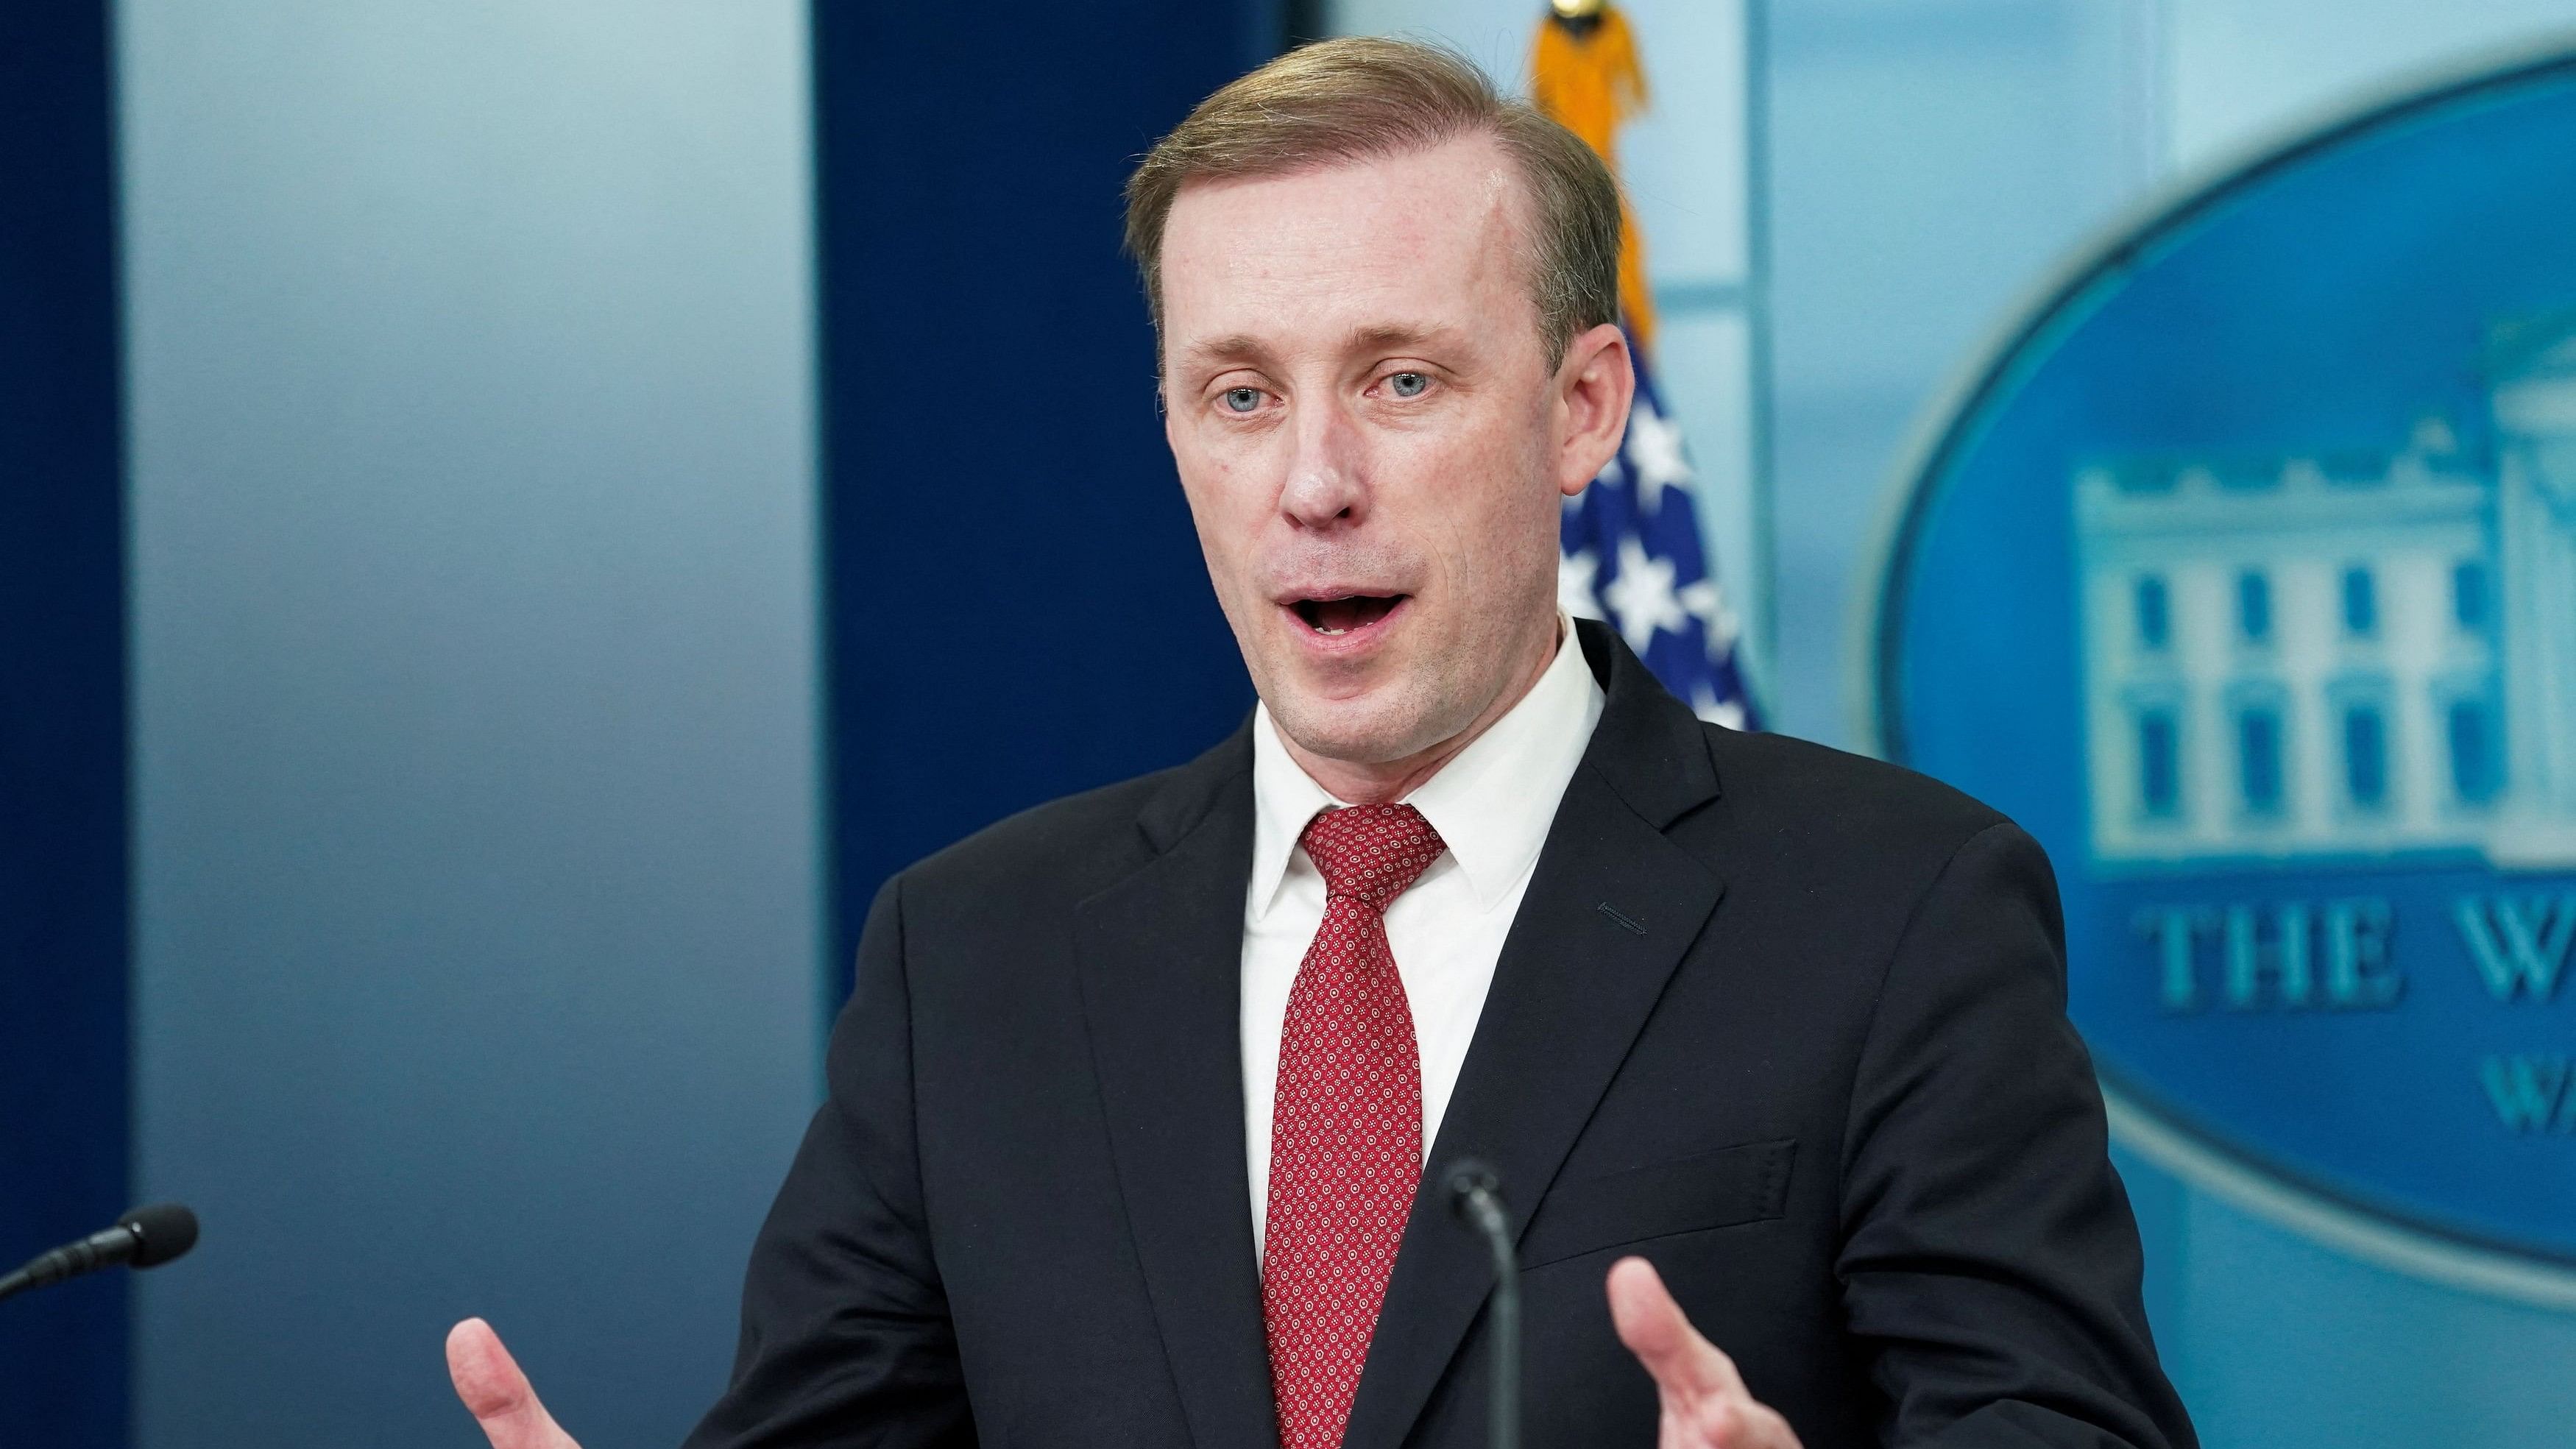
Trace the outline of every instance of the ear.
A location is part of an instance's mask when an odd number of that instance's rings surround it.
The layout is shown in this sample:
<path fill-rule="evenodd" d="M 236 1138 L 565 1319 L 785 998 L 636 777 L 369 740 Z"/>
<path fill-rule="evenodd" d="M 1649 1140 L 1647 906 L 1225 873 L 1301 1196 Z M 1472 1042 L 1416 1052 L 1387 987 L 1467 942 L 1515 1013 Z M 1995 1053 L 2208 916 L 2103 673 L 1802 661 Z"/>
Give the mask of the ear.
<path fill-rule="evenodd" d="M 1633 364 L 1624 334 L 1617 325 L 1604 322 L 1570 340 L 1555 379 L 1556 409 L 1561 425 L 1558 442 L 1558 487 L 1565 496 L 1578 495 L 1616 455 L 1622 442 L 1635 386 Z"/>

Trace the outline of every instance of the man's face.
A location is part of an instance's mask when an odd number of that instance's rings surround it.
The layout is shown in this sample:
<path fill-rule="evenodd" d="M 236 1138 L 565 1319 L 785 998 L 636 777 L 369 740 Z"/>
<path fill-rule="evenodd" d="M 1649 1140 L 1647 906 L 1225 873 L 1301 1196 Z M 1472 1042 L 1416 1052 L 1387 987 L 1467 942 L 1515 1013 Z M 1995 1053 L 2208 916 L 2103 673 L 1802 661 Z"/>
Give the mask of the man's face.
<path fill-rule="evenodd" d="M 1166 430 L 1217 593 L 1259 692 L 1290 742 L 1323 758 L 1375 764 L 1405 760 L 1483 722 L 1532 678 L 1552 639 L 1560 498 L 1581 488 L 1616 446 L 1617 429 L 1559 381 L 1583 363 L 1549 368 L 1531 293 L 1526 199 L 1512 162 L 1491 138 L 1467 137 L 1424 151 L 1276 177 L 1187 186 L 1169 213 L 1161 253 Z M 1624 417 L 1627 371 L 1619 354 L 1616 404 Z"/>

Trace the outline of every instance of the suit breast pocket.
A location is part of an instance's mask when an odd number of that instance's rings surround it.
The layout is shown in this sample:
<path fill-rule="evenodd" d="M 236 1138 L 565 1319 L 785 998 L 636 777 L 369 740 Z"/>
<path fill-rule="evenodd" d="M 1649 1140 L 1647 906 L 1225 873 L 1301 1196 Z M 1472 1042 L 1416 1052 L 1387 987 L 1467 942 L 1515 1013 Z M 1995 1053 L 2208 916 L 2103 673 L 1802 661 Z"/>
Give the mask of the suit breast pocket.
<path fill-rule="evenodd" d="M 1746 1144 L 1558 1185 L 1545 1196 L 1522 1242 L 1522 1265 L 1530 1269 L 1593 1252 L 1676 1234 L 1779 1218 L 1783 1214 L 1795 1152 L 1794 1139 Z"/>

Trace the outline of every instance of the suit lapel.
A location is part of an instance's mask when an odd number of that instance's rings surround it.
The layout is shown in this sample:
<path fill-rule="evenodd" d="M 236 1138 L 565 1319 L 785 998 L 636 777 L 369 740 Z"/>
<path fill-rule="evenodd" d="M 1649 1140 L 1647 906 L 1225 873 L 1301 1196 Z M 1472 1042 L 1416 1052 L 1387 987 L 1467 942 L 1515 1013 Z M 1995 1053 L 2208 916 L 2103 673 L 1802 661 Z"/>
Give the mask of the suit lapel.
<path fill-rule="evenodd" d="M 1273 1446 L 1277 1443 L 1245 1164 L 1239 1009 L 1244 894 L 1250 870 L 1253 816 L 1248 731 L 1176 774 L 1140 815 L 1139 826 L 1159 852 L 1147 865 L 1077 908 L 1083 1000 L 1120 1186 L 1144 1276 L 1191 1433 L 1200 1446 Z"/>
<path fill-rule="evenodd" d="M 1441 1181 L 1450 1162 L 1477 1157 L 1498 1169 L 1517 1232 L 1523 1229 L 1722 891 L 1721 883 L 1663 833 L 1675 819 L 1715 797 L 1718 786 L 1699 725 L 1610 633 L 1587 621 L 1580 637 L 1598 672 L 1608 674 L 1608 704 L 1564 797 L 1495 970 L 1494 981 L 1410 1218 L 1344 1440 L 1347 1449 L 1392 1449 L 1403 1442 L 1482 1306 L 1492 1275 L 1481 1246 L 1451 1217 Z"/>

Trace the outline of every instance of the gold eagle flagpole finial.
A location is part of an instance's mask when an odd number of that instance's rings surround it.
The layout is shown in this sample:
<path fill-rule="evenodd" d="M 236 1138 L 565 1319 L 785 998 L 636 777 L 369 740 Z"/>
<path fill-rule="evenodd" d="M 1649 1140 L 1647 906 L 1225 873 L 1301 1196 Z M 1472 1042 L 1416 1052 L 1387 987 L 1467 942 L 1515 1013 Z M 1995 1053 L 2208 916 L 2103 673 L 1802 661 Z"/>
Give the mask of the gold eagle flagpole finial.
<path fill-rule="evenodd" d="M 1541 110 L 1580 137 L 1617 173 L 1615 142 L 1620 127 L 1647 109 L 1650 94 L 1631 30 L 1621 12 L 1605 0 L 1553 0 L 1538 27 L 1530 57 L 1531 97 Z M 1620 291 L 1624 320 L 1640 347 L 1651 347 L 1656 322 L 1643 266 L 1641 234 L 1623 192 Z"/>

